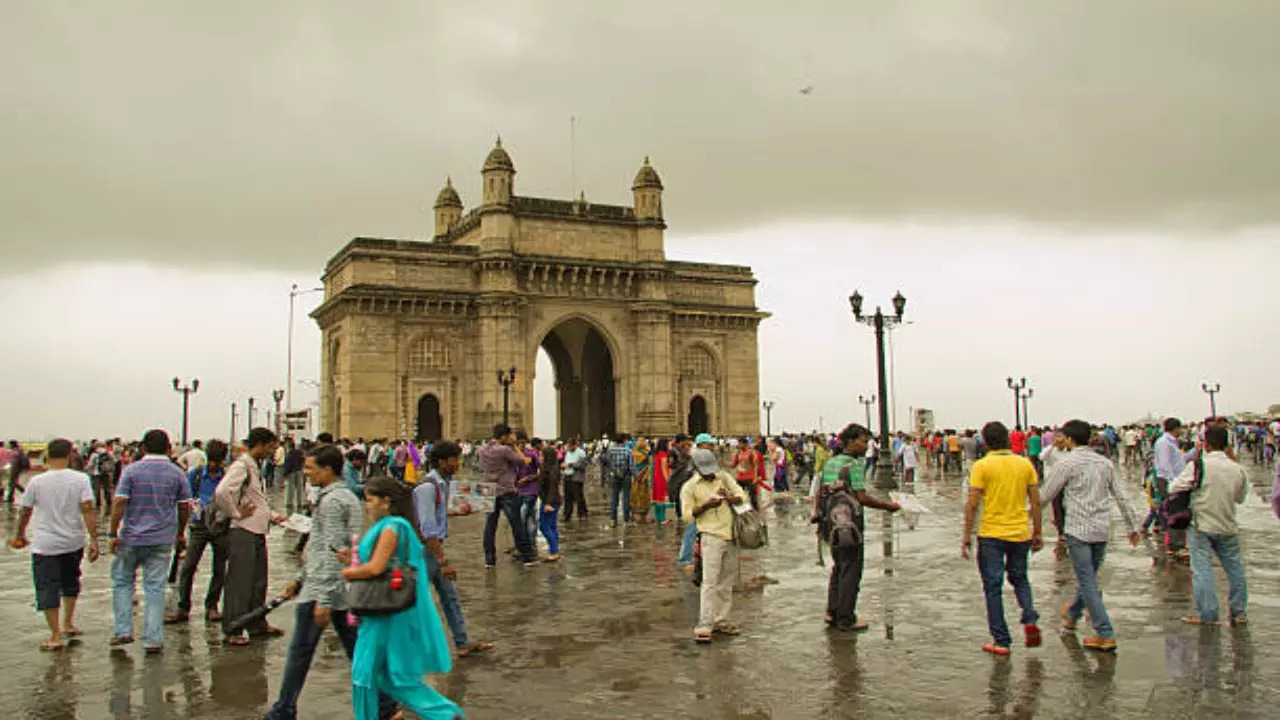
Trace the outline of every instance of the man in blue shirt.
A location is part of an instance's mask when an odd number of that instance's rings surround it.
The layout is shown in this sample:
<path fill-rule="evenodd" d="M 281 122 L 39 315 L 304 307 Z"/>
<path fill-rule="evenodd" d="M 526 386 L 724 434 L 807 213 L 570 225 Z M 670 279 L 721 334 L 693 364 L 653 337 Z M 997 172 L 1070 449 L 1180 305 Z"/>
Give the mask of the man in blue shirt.
<path fill-rule="evenodd" d="M 1158 507 L 1163 507 L 1163 502 L 1168 496 L 1169 485 L 1180 476 L 1187 462 L 1196 456 L 1195 450 L 1183 454 L 1179 444 L 1179 437 L 1183 431 L 1182 423 L 1176 418 L 1170 417 L 1163 422 L 1164 432 L 1155 442 L 1153 448 L 1153 463 L 1156 476 L 1154 498 Z M 1179 556 L 1185 552 L 1186 544 L 1186 530 L 1169 529 L 1162 508 L 1159 526 L 1165 530 L 1166 555 Z"/>
<path fill-rule="evenodd" d="M 203 467 L 193 468 L 187 476 L 195 506 L 189 523 L 186 553 L 180 570 L 177 611 L 165 615 L 166 624 L 185 622 L 189 619 L 193 589 L 193 579 L 206 548 L 212 546 L 213 562 L 212 574 L 205 597 L 205 622 L 219 622 L 222 618 L 219 608 L 226 573 L 227 551 L 224 533 L 215 536 L 205 522 L 205 510 L 212 501 L 214 493 L 225 472 L 224 467 L 228 452 L 227 444 L 217 439 L 209 441 L 206 451 L 208 464 Z"/>
<path fill-rule="evenodd" d="M 470 643 L 465 621 L 458 598 L 456 585 L 457 573 L 444 554 L 444 542 L 448 535 L 448 509 L 452 478 L 460 463 L 460 449 L 454 442 L 440 441 L 433 446 L 427 458 L 432 470 L 422 478 L 413 493 L 414 512 L 418 527 L 426 546 L 425 558 L 430 582 L 435 589 L 454 640 L 459 657 L 492 649 L 493 644 L 486 642 Z"/>
<path fill-rule="evenodd" d="M 163 651 L 164 593 L 172 551 L 184 546 L 184 533 L 190 512 L 191 488 L 184 473 L 170 458 L 171 442 L 163 430 L 150 430 L 142 438 L 146 456 L 130 464 L 123 472 L 114 497 L 109 528 L 109 551 L 115 558 L 112 565 L 114 630 L 110 645 L 117 646 L 133 642 L 133 604 L 138 568 L 142 569 L 144 599 L 143 646 L 148 655 Z"/>

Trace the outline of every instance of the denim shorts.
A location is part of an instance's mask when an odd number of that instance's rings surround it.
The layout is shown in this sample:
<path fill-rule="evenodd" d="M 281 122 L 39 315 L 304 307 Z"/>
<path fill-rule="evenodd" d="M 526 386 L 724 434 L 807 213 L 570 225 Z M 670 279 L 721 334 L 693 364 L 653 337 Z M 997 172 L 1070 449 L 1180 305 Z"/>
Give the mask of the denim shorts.
<path fill-rule="evenodd" d="M 37 611 L 59 609 L 62 597 L 77 597 L 80 593 L 81 564 L 84 552 L 82 548 L 72 552 L 55 555 L 32 554 L 32 566 L 37 602 Z"/>

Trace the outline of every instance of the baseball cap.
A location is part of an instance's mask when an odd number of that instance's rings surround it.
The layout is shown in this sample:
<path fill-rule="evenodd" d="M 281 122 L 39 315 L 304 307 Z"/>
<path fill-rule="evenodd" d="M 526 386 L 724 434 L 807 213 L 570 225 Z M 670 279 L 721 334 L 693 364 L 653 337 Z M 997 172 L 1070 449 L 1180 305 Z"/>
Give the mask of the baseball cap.
<path fill-rule="evenodd" d="M 694 451 L 692 456 L 692 460 L 695 470 L 702 475 L 711 475 L 716 474 L 719 470 L 719 463 L 714 453 L 708 449 L 701 448 Z"/>
<path fill-rule="evenodd" d="M 701 433 L 696 436 L 695 445 L 698 445 L 706 443 L 715 443 L 714 437 L 708 433 Z"/>

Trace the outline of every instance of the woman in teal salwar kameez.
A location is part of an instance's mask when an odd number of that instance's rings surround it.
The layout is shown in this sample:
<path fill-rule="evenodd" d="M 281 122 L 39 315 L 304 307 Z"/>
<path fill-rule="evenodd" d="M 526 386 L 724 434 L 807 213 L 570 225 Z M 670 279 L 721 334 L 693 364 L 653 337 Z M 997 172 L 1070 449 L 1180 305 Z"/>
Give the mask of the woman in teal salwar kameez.
<path fill-rule="evenodd" d="M 458 706 L 423 682 L 423 674 L 447 672 L 451 669 L 451 653 L 441 622 L 432 600 L 421 540 L 411 521 L 413 514 L 412 500 L 408 488 L 391 478 L 377 477 L 365 485 L 365 505 L 372 524 L 358 544 L 359 557 L 369 559 L 360 565 L 343 569 L 343 577 L 349 580 L 371 579 L 383 573 L 394 561 L 417 570 L 417 603 L 412 607 L 396 614 L 362 617 L 352 660 L 353 706 L 356 720 L 376 720 L 378 713 L 378 692 L 383 693 L 426 720 L 453 720 L 464 716 Z"/>

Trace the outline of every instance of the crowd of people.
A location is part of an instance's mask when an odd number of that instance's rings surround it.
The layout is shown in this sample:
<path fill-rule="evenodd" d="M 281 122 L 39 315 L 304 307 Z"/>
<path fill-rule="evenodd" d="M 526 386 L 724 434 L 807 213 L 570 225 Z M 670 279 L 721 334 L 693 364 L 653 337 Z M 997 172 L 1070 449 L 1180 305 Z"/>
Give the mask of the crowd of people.
<path fill-rule="evenodd" d="M 1086 614 L 1094 632 L 1082 644 L 1100 652 L 1116 651 L 1115 633 L 1098 587 L 1098 572 L 1109 549 L 1112 506 L 1119 508 L 1131 545 L 1155 529 L 1170 560 L 1189 561 L 1196 609 L 1184 622 L 1211 625 L 1222 621 L 1212 570 L 1213 557 L 1222 565 L 1229 582 L 1227 622 L 1246 625 L 1248 594 L 1235 511 L 1250 485 L 1237 456 L 1272 465 L 1277 424 L 1233 424 L 1219 417 L 1187 427 L 1172 417 L 1158 426 L 1095 426 L 1075 419 L 1057 427 L 1013 428 L 992 421 L 979 430 L 898 433 L 884 452 L 868 428 L 852 423 L 839 432 L 722 439 L 707 434 L 545 441 L 499 424 L 485 443 L 336 440 L 327 434 L 298 443 L 257 427 L 235 447 L 216 439 L 175 448 L 164 430 L 150 430 L 138 442 L 52 440 L 42 450 L 42 472 L 32 472 L 33 456 L 13 442 L 0 458 L 11 501 L 21 501 L 12 548 L 30 547 L 37 604 L 51 632 L 40 648 L 54 652 L 82 633 L 74 621 L 83 559 L 98 561 L 104 512 L 113 591 L 113 648 L 134 643 L 137 576 L 142 582 L 141 644 L 147 654 L 163 652 L 166 626 L 190 622 L 194 581 L 208 549 L 212 561 L 202 608 L 205 622 L 220 623 L 227 647 L 284 634 L 268 623 L 268 532 L 286 524 L 299 534 L 300 570 L 277 599 L 294 601 L 295 620 L 279 695 L 267 718 L 293 718 L 322 632 L 332 626 L 352 664 L 352 699 L 356 718 L 395 718 L 403 707 L 425 718 L 459 718 L 462 710 L 421 681 L 424 674 L 448 672 L 454 659 L 494 648 L 470 637 L 447 551 L 455 476 L 470 471 L 492 497 L 481 540 L 486 568 L 496 568 L 501 519 L 510 527 L 510 558 L 527 566 L 561 561 L 560 524 L 588 518 L 587 484 L 601 482 L 610 524 L 683 524 L 677 562 L 700 588 L 700 607 L 692 638 L 701 645 L 742 631 L 730 618 L 740 553 L 759 550 L 767 534 L 777 502 L 808 497 L 809 516 L 832 559 L 824 621 L 835 632 L 864 632 L 869 626 L 856 612 L 865 556 L 865 510 L 895 513 L 903 507 L 870 491 L 869 478 L 891 463 L 908 493 L 922 464 L 967 479 L 961 554 L 977 562 L 991 638 L 981 649 L 998 656 L 1011 654 L 1013 639 L 1005 618 L 1001 588 L 1006 579 L 1014 587 L 1026 646 L 1041 644 L 1040 621 L 1027 572 L 1029 554 L 1044 547 L 1043 513 L 1049 514 L 1077 580 L 1076 597 L 1058 611 L 1063 629 L 1073 632 Z M 1125 475 L 1139 477 L 1148 495 L 1145 521 L 1122 487 Z M 282 485 L 286 513 L 272 511 L 275 484 Z M 165 582 L 175 584 L 173 607 L 166 610 Z M 309 517 L 306 529 L 291 523 L 295 512 Z M 1272 496 L 1280 518 L 1280 492 Z"/>

